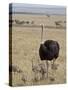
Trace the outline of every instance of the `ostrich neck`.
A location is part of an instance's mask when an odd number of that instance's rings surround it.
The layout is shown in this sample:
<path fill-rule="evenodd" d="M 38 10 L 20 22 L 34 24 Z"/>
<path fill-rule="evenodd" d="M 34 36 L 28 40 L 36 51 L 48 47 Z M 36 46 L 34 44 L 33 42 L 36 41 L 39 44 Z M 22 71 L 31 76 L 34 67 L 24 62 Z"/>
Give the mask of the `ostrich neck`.
<path fill-rule="evenodd" d="M 43 40 L 43 24 L 42 26 L 41 37 L 41 43 Z"/>

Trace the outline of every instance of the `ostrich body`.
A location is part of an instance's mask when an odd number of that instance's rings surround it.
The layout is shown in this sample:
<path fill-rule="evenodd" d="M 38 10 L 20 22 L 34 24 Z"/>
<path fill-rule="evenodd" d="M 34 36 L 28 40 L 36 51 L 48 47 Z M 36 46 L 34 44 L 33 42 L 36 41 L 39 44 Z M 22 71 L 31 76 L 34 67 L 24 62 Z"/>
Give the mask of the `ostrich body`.
<path fill-rule="evenodd" d="M 56 59 L 58 57 L 59 53 L 59 46 L 58 42 L 52 40 L 48 40 L 46 41 L 42 44 L 41 44 L 39 49 L 39 53 L 41 60 L 49 60 L 50 61 L 54 59 L 55 58 Z"/>
<path fill-rule="evenodd" d="M 43 60 L 41 61 L 46 60 L 47 68 L 47 78 L 48 76 L 48 61 L 52 61 L 53 59 L 53 67 L 54 65 L 54 60 L 56 60 L 58 58 L 59 54 L 59 45 L 57 41 L 51 40 L 46 40 L 45 42 L 40 44 L 39 53 L 40 59 Z"/>

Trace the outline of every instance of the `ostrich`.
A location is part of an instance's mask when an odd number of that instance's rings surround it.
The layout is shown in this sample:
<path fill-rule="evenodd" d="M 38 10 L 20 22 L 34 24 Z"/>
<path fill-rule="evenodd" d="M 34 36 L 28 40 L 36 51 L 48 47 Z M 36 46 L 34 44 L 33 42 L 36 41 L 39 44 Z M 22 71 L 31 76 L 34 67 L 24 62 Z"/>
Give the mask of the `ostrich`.
<path fill-rule="evenodd" d="M 40 76 L 39 78 L 38 74 L 40 72 L 41 68 L 37 65 L 33 64 L 33 59 L 32 61 L 32 71 L 33 71 L 35 76 L 34 77 L 35 81 L 36 81 L 40 80 Z"/>
<path fill-rule="evenodd" d="M 57 41 L 51 40 L 48 40 L 44 41 L 44 42 L 40 44 L 39 53 L 39 54 L 41 61 L 42 61 L 46 60 L 47 70 L 47 79 L 48 77 L 48 61 L 52 61 L 53 59 L 53 68 L 52 66 L 53 70 L 55 66 L 54 63 L 54 61 L 58 58 L 59 54 L 59 45 Z M 43 29 L 43 25 L 42 27 L 42 31 L 41 35 L 42 33 L 41 37 L 41 41 L 42 41 Z"/>
<path fill-rule="evenodd" d="M 37 65 L 33 64 L 33 59 L 32 61 L 32 70 L 35 74 L 35 80 L 37 81 L 41 79 L 45 79 L 44 78 L 46 72 L 45 65 L 44 64 L 40 64 L 40 63 Z M 40 75 L 41 75 L 41 76 L 40 77 Z"/>

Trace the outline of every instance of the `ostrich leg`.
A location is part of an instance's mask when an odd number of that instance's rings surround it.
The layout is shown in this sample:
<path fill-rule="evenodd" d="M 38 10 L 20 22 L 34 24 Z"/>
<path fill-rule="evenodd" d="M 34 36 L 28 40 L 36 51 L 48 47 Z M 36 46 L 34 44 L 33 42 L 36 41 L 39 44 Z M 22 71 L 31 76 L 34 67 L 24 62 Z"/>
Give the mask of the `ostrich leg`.
<path fill-rule="evenodd" d="M 48 77 L 48 60 L 46 60 L 47 72 L 47 79 Z"/>
<path fill-rule="evenodd" d="M 53 69 L 55 69 L 55 59 L 53 59 Z"/>
<path fill-rule="evenodd" d="M 57 69 L 57 65 L 55 63 L 56 59 L 53 59 L 52 67 L 51 68 L 55 70 Z"/>

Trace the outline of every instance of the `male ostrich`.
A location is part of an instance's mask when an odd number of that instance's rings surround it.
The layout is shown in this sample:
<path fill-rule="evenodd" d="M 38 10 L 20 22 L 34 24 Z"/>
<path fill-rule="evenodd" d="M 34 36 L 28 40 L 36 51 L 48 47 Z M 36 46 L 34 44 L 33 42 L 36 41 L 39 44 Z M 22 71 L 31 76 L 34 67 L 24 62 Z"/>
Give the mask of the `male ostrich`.
<path fill-rule="evenodd" d="M 43 60 L 41 61 L 46 60 L 47 68 L 47 78 L 48 76 L 48 61 L 52 61 L 53 59 L 53 69 L 54 67 L 54 60 L 57 59 L 58 55 L 59 57 L 59 45 L 57 41 L 52 40 L 48 40 L 46 41 L 42 44 L 40 44 L 39 53 L 40 59 Z"/>
<path fill-rule="evenodd" d="M 55 65 L 54 66 L 54 61 L 58 58 L 59 54 L 59 45 L 57 41 L 51 40 L 48 40 L 44 41 L 44 42 L 40 44 L 39 53 L 40 58 L 42 61 L 46 60 L 47 70 L 47 79 L 48 77 L 48 61 L 52 61 L 53 59 L 53 69 Z M 43 31 L 43 25 L 42 27 L 42 31 Z M 42 32 L 42 33 L 43 33 L 44 32 Z"/>

